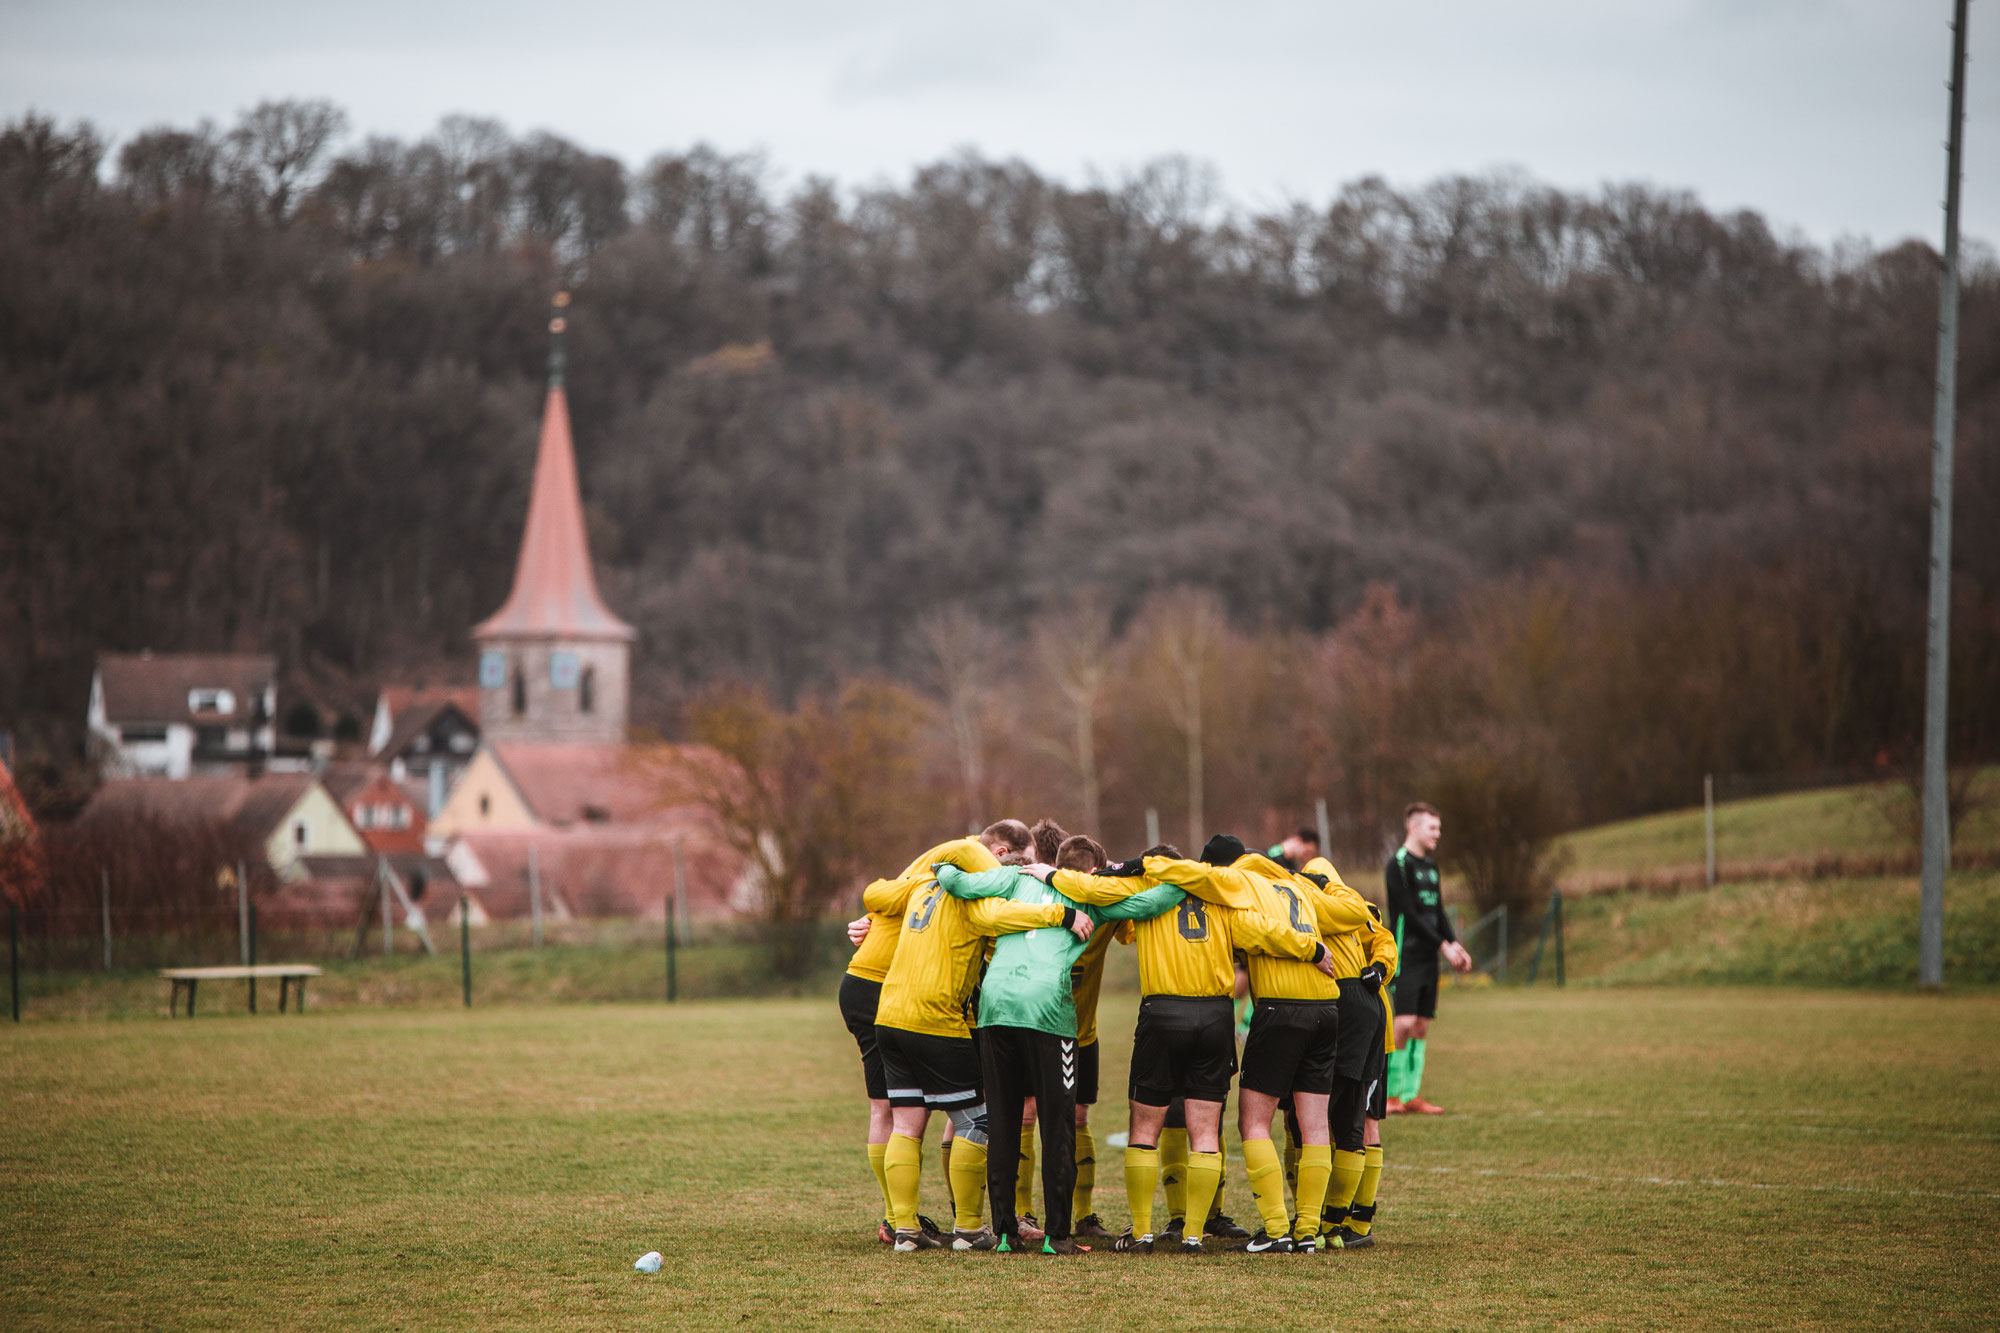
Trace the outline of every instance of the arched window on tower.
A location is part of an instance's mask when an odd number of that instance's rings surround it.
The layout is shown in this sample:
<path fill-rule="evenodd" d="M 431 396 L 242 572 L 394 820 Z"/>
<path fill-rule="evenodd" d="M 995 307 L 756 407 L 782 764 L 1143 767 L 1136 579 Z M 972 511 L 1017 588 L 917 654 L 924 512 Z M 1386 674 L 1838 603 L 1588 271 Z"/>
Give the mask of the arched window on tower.
<path fill-rule="evenodd" d="M 527 705 L 525 673 L 524 669 L 518 661 L 514 669 L 512 688 L 512 712 L 517 718 L 525 713 Z"/>
<path fill-rule="evenodd" d="M 594 666 L 585 666 L 581 673 L 579 683 L 579 707 L 582 712 L 589 713 L 594 711 Z"/>

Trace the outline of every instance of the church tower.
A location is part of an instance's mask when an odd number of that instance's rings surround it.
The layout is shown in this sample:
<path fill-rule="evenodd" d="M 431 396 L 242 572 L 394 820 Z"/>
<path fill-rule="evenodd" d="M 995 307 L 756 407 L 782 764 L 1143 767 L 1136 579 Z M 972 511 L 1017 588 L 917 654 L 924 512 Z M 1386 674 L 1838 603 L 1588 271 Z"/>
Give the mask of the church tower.
<path fill-rule="evenodd" d="M 564 384 L 564 313 L 569 294 L 559 292 L 554 300 L 548 389 L 528 512 L 512 590 L 503 607 L 471 632 L 479 651 L 480 726 L 487 741 L 622 744 L 626 739 L 629 698 L 629 656 L 635 631 L 605 607 L 596 586 L 583 517 Z"/>

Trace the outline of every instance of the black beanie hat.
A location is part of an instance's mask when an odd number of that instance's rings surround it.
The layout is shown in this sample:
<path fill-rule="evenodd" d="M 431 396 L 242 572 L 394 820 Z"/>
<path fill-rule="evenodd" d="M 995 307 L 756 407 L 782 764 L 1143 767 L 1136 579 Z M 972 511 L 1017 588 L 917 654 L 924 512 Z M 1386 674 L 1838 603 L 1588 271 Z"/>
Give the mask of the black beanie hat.
<path fill-rule="evenodd" d="M 1245 854 L 1245 846 L 1241 840 L 1233 835 L 1218 834 L 1211 837 L 1203 848 L 1200 859 L 1203 863 L 1219 866 L 1231 865 Z"/>

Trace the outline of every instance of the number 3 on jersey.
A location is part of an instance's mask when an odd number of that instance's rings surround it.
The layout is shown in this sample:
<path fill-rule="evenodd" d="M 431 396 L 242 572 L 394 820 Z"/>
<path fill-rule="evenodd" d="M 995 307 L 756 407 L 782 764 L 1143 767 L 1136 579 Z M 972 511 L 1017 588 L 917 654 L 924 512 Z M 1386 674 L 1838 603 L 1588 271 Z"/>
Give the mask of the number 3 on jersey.
<path fill-rule="evenodd" d="M 933 885 L 926 895 L 909 914 L 904 928 L 912 932 L 921 932 L 928 926 L 939 902 L 945 894 L 941 886 Z"/>
<path fill-rule="evenodd" d="M 1191 942 L 1200 942 L 1208 939 L 1209 927 L 1203 901 L 1190 896 L 1183 899 L 1178 909 L 1177 923 L 1180 936 Z"/>

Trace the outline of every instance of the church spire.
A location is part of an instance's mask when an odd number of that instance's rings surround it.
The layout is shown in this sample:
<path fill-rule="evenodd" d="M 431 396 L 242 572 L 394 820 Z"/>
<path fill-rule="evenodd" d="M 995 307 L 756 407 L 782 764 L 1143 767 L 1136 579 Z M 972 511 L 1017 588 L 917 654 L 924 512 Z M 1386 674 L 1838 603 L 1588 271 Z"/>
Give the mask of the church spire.
<path fill-rule="evenodd" d="M 548 388 L 531 493 L 512 591 L 505 604 L 492 616 L 474 628 L 473 638 L 480 641 L 510 637 L 633 640 L 635 632 L 604 605 L 595 581 L 580 498 L 565 388 L 563 336 L 568 293 L 558 292 L 553 303 Z"/>

